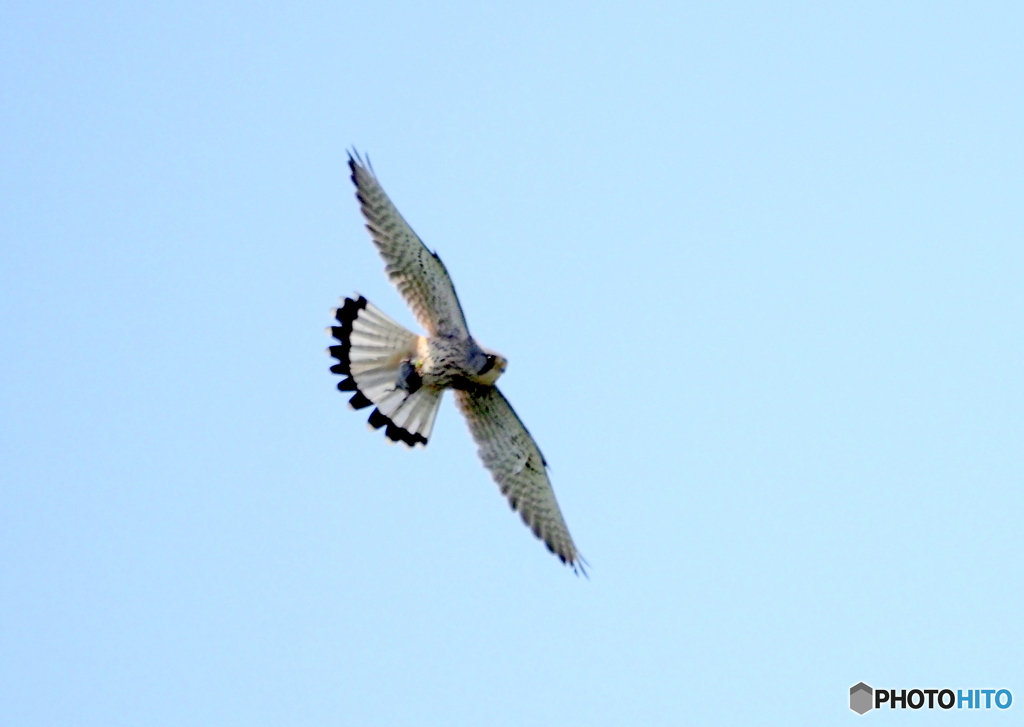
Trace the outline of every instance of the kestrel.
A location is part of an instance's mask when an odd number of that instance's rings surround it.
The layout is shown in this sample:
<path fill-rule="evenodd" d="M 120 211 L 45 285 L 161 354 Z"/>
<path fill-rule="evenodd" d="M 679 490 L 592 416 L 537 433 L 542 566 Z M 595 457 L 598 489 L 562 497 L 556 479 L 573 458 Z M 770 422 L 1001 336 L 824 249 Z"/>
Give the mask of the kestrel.
<path fill-rule="evenodd" d="M 479 456 L 511 506 L 552 553 L 578 573 L 583 571 L 584 562 L 575 546 L 559 508 L 546 471 L 547 464 L 536 443 L 495 384 L 508 365 L 504 356 L 480 346 L 470 333 L 453 284 L 439 256 L 428 250 L 390 201 L 369 166 L 356 154 L 349 154 L 351 176 L 370 237 L 385 263 L 385 270 L 428 335 L 418 335 L 399 325 L 360 295 L 345 299 L 342 307 L 332 312 L 338 323 L 328 330 L 339 343 L 327 349 L 338 361 L 330 371 L 344 376 L 337 389 L 354 393 L 349 402 L 355 410 L 376 406 L 367 421 L 375 429 L 383 428 L 388 439 L 413 447 L 427 444 L 443 394 L 450 388 L 478 447 Z"/>

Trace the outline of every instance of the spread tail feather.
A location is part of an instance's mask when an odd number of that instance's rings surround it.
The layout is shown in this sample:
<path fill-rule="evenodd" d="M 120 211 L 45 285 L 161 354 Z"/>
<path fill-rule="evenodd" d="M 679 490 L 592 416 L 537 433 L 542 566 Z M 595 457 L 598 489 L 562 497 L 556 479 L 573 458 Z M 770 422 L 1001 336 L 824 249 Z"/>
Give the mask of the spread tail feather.
<path fill-rule="evenodd" d="M 375 430 L 385 426 L 385 435 L 392 441 L 401 441 L 411 447 L 428 441 L 440 402 L 442 390 L 422 385 L 419 376 L 411 362 L 415 356 L 419 337 L 388 317 L 360 295 L 357 299 L 346 298 L 343 306 L 333 312 L 339 325 L 331 327 L 330 331 L 340 344 L 329 347 L 328 352 L 339 361 L 331 367 L 331 372 L 347 376 L 338 385 L 338 390 L 355 392 L 349 402 L 357 410 L 376 404 L 368 422 Z"/>

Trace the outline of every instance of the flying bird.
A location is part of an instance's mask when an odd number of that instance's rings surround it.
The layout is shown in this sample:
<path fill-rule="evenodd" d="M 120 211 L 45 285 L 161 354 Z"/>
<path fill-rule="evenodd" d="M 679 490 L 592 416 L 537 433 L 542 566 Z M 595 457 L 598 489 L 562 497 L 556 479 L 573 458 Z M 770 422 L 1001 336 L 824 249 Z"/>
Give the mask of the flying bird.
<path fill-rule="evenodd" d="M 508 365 L 505 357 L 480 345 L 470 333 L 455 288 L 440 257 L 429 251 L 388 198 L 370 166 L 356 153 L 349 153 L 349 166 L 357 197 L 372 240 L 385 263 L 385 273 L 403 297 L 427 335 L 417 335 L 393 320 L 357 293 L 332 312 L 338 323 L 328 329 L 338 343 L 327 350 L 338 361 L 330 370 L 345 377 L 337 386 L 341 392 L 354 392 L 348 403 L 357 410 L 375 406 L 367 421 L 375 429 L 383 428 L 387 438 L 411 447 L 427 445 L 444 391 L 450 388 L 478 447 L 478 454 L 514 511 L 562 562 L 585 575 L 584 564 L 561 513 L 546 471 L 548 466 L 537 444 L 495 384 Z"/>

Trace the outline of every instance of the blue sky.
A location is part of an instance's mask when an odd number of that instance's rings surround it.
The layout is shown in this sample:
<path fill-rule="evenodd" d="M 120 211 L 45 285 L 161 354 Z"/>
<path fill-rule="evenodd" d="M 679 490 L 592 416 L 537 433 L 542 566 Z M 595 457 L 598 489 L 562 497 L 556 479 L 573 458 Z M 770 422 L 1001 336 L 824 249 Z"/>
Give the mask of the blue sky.
<path fill-rule="evenodd" d="M 896 711 L 857 717 L 845 706 L 849 686 L 1011 689 L 1012 709 L 941 715 L 958 723 L 1008 724 L 1023 705 L 1024 323 L 1024 13 L 1018 3 L 527 4 L 5 3 L 0 13 L 0 722 L 8 725 L 674 725 L 693 722 L 813 725 L 940 718 Z M 427 450 L 388 446 L 334 389 L 324 328 L 339 297 L 358 291 L 402 323 L 415 326 L 363 230 L 344 162 L 350 145 L 369 153 L 386 191 L 452 274 L 475 336 L 511 360 L 500 385 L 540 444 L 573 536 L 593 568 L 588 582 L 559 565 L 510 512 L 482 467 L 458 411 L 446 400 Z"/>

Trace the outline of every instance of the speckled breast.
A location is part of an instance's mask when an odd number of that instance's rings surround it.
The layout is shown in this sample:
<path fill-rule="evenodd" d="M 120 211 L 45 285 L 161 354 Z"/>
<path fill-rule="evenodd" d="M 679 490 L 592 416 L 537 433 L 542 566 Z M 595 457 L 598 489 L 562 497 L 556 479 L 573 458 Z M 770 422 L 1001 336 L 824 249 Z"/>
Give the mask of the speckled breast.
<path fill-rule="evenodd" d="M 424 384 L 440 388 L 449 387 L 459 388 L 473 373 L 467 367 L 472 347 L 472 340 L 443 337 L 433 337 L 426 340 L 426 353 L 419 367 L 419 372 Z"/>

